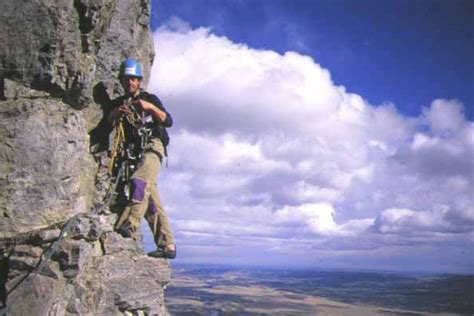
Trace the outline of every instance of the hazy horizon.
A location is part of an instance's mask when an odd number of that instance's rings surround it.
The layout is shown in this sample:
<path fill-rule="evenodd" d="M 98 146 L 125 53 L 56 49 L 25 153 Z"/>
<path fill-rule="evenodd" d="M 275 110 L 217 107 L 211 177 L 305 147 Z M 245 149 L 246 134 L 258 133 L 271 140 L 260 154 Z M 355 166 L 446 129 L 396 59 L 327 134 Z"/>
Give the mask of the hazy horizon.
<path fill-rule="evenodd" d="M 208 266 L 178 268 L 173 265 L 173 277 L 167 289 L 167 305 L 171 314 L 184 315 L 207 314 L 286 315 L 416 315 L 433 315 L 449 313 L 449 315 L 470 315 L 474 310 L 473 276 L 412 274 L 401 274 L 384 272 L 324 271 L 283 269 L 250 269 Z"/>

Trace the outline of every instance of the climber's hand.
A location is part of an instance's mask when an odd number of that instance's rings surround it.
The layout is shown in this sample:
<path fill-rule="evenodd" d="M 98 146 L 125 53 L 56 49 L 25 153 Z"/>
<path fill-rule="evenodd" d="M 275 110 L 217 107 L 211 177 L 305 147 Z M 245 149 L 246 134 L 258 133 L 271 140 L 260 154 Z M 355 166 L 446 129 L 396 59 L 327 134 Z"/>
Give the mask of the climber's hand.
<path fill-rule="evenodd" d="M 147 111 L 145 112 L 152 111 L 153 111 L 155 107 L 153 104 L 142 99 L 137 99 L 132 101 L 132 104 L 142 111 Z"/>

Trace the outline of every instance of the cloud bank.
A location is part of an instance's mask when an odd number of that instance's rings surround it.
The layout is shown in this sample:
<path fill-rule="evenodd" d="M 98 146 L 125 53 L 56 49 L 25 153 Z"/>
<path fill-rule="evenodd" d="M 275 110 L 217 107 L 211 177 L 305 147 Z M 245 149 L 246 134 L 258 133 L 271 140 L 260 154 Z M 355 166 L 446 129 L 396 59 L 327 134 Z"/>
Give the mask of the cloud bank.
<path fill-rule="evenodd" d="M 160 191 L 177 235 L 183 261 L 270 264 L 290 262 L 298 266 L 339 267 L 367 267 L 407 269 L 406 265 L 431 262 L 430 270 L 472 271 L 473 262 L 474 218 L 473 184 L 474 174 L 474 123 L 464 117 L 462 102 L 455 100 L 437 99 L 425 106 L 420 117 L 407 117 L 398 112 L 395 104 L 372 105 L 362 97 L 333 82 L 330 73 L 310 57 L 294 52 L 282 55 L 272 51 L 258 50 L 215 35 L 207 28 L 192 29 L 176 18 L 154 32 L 156 56 L 148 89 L 160 96 L 176 122 L 171 131 L 172 141 L 169 151 L 169 166 L 159 180 Z"/>

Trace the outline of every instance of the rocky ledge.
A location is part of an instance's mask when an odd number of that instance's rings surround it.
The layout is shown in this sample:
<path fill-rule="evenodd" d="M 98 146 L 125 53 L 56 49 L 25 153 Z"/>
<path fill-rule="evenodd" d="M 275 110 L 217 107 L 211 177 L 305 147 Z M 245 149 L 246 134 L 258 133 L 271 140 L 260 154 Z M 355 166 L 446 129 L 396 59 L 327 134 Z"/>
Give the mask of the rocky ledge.
<path fill-rule="evenodd" d="M 9 257 L 4 259 L 2 270 L 6 268 L 9 277 L 5 288 L 9 293 L 5 306 L 0 313 L 6 315 L 115 315 L 119 314 L 138 315 L 166 315 L 167 311 L 164 302 L 164 289 L 170 279 L 171 268 L 166 260 L 148 257 L 144 254 L 141 242 L 123 238 L 112 230 L 116 215 L 78 214 L 66 222 L 61 229 L 55 226 L 15 237 L 24 239 L 10 243 L 11 248 Z"/>

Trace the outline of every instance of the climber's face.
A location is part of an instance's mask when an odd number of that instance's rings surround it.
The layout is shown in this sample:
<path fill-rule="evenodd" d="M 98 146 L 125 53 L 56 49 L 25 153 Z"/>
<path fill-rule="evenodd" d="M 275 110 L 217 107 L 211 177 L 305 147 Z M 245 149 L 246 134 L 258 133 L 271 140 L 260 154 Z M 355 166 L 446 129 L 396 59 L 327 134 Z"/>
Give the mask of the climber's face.
<path fill-rule="evenodd" d="M 139 77 L 131 76 L 126 76 L 122 77 L 122 85 L 126 93 L 131 95 L 135 95 L 139 91 L 141 79 Z"/>

